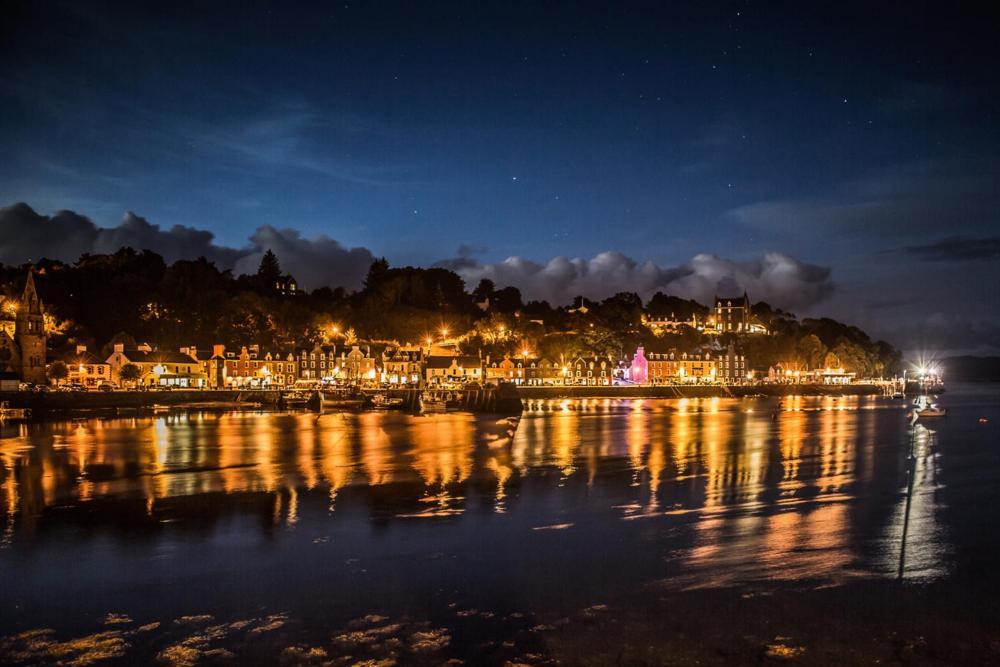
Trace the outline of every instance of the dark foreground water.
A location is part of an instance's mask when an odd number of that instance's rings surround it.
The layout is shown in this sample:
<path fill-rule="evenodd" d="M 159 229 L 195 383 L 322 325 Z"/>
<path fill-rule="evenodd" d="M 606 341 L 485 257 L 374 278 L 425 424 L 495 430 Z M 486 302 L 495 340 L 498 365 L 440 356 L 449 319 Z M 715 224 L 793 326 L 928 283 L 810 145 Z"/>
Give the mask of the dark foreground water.
<path fill-rule="evenodd" d="M 1000 387 L 953 387 L 943 400 L 951 415 L 930 427 L 908 425 L 905 404 L 880 398 L 617 400 L 546 401 L 529 405 L 520 422 L 473 415 L 331 414 L 178 411 L 137 418 L 87 419 L 3 427 L 0 451 L 0 663 L 325 664 L 505 664 L 729 664 L 790 660 L 813 664 L 1000 661 Z"/>

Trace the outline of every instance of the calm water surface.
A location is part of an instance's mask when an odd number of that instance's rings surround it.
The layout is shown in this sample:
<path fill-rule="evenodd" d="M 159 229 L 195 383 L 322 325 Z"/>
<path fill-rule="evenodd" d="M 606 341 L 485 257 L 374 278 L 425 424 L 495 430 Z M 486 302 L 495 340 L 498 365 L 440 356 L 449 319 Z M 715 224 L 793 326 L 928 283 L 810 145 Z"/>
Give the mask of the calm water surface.
<path fill-rule="evenodd" d="M 440 415 L 178 411 L 133 418 L 83 419 L 4 426 L 0 448 L 0 662 L 34 664 L 50 662 L 332 664 L 552 663 L 711 664 L 789 660 L 813 663 L 948 662 L 999 660 L 1000 387 L 954 387 L 941 399 L 951 412 L 940 424 L 910 426 L 904 403 L 876 397 L 827 398 L 543 401 L 530 403 L 519 421 L 457 413 Z"/>

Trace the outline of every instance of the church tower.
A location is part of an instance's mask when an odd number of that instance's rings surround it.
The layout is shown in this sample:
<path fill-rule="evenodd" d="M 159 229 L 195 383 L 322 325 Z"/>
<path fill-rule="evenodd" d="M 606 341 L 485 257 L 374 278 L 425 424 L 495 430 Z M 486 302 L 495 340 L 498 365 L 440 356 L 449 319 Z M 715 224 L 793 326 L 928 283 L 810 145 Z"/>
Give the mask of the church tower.
<path fill-rule="evenodd" d="M 46 384 L 46 335 L 43 309 L 35 288 L 33 272 L 29 270 L 24 291 L 16 314 L 15 341 L 20 350 L 22 381 L 38 384 Z"/>

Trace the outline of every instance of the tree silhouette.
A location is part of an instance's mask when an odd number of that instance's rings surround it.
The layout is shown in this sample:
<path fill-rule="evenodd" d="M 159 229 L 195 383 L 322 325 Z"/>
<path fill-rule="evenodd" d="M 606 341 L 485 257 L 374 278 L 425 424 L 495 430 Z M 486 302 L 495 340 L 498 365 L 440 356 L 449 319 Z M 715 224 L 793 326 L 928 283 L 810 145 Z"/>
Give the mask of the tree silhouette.
<path fill-rule="evenodd" d="M 122 381 L 133 383 L 141 378 L 141 368 L 134 364 L 126 364 L 120 369 L 119 374 Z"/>
<path fill-rule="evenodd" d="M 281 271 L 280 264 L 277 257 L 270 248 L 263 255 L 257 272 L 257 276 L 265 286 L 273 289 L 275 285 L 281 277 Z"/>
<path fill-rule="evenodd" d="M 62 361 L 57 360 L 50 364 L 47 373 L 48 378 L 55 381 L 57 385 L 68 377 L 69 373 L 69 370 L 66 364 Z"/>

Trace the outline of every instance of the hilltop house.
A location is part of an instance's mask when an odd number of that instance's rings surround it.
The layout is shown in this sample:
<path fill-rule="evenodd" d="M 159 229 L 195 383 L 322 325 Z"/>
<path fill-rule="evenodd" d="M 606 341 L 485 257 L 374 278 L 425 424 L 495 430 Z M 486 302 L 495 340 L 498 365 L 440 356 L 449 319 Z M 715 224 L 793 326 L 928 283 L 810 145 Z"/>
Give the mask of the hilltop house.
<path fill-rule="evenodd" d="M 741 297 L 715 297 L 712 320 L 717 333 L 755 334 L 768 334 L 767 326 L 752 312 L 748 296 L 745 291 Z"/>

